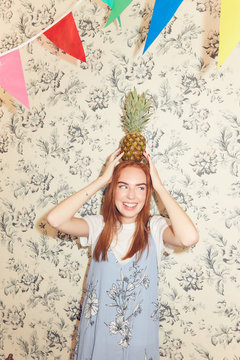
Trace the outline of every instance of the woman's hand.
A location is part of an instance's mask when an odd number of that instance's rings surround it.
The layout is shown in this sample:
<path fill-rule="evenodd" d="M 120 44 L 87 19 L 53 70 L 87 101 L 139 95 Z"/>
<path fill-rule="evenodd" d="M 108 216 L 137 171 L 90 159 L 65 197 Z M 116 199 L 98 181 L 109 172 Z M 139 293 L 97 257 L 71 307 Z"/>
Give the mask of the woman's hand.
<path fill-rule="evenodd" d="M 159 190 L 163 185 L 158 173 L 158 172 L 149 154 L 145 151 L 143 153 L 144 156 L 147 160 L 149 164 L 151 180 L 152 180 L 152 183 L 154 190 Z"/>
<path fill-rule="evenodd" d="M 78 217 L 73 217 L 76 213 L 83 205 L 87 200 L 91 198 L 94 194 L 111 181 L 114 168 L 123 155 L 125 153 L 120 153 L 120 149 L 119 149 L 112 154 L 111 154 L 107 161 L 104 169 L 102 174 L 96 179 L 85 187 L 80 190 L 67 198 L 60 203 L 53 209 L 50 211 L 47 217 L 47 220 L 51 226 L 63 232 L 77 236 L 89 236 L 89 229 L 87 224 L 85 220 Z"/>
<path fill-rule="evenodd" d="M 122 156 L 123 156 L 124 152 L 121 152 L 120 154 L 121 148 L 119 148 L 111 154 L 108 158 L 106 162 L 106 164 L 101 175 L 101 179 L 103 180 L 104 186 L 110 183 L 112 179 L 113 172 L 115 167 L 118 163 Z"/>
<path fill-rule="evenodd" d="M 174 198 L 168 192 L 163 185 L 156 168 L 153 163 L 149 154 L 145 151 L 143 154 L 147 160 L 149 164 L 151 177 L 154 190 L 160 198 L 169 216 L 171 223 L 171 225 L 164 230 L 163 235 L 163 240 L 165 244 L 169 245 L 183 248 L 191 246 L 197 243 L 199 239 L 198 231 L 190 218 L 180 206 Z"/>

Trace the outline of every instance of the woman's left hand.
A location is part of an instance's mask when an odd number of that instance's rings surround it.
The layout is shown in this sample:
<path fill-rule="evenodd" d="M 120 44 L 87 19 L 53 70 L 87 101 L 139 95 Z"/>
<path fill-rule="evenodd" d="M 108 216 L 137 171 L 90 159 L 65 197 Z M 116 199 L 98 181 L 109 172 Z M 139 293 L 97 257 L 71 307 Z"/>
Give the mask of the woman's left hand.
<path fill-rule="evenodd" d="M 163 186 L 162 182 L 160 178 L 157 170 L 149 154 L 145 151 L 143 153 L 144 156 L 147 160 L 149 164 L 151 178 L 154 190 L 156 190 Z"/>
<path fill-rule="evenodd" d="M 163 241 L 167 244 L 171 246 L 182 247 L 188 247 L 193 245 L 197 243 L 199 239 L 198 231 L 193 223 L 189 217 L 172 196 L 168 192 L 163 185 L 157 170 L 154 165 L 150 156 L 148 153 L 144 152 L 143 154 L 149 163 L 150 173 L 152 181 L 153 187 L 156 192 L 159 196 L 169 216 L 171 222 L 171 226 L 164 230 L 163 235 Z"/>

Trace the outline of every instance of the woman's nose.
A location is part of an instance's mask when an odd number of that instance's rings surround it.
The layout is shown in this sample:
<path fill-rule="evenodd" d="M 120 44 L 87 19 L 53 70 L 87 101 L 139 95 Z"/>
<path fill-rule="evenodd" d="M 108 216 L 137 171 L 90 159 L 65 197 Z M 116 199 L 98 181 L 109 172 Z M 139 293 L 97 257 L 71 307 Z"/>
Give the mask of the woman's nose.
<path fill-rule="evenodd" d="M 133 199 L 135 196 L 135 190 L 134 189 L 130 189 L 129 187 L 128 193 L 129 194 L 127 194 L 129 199 Z"/>

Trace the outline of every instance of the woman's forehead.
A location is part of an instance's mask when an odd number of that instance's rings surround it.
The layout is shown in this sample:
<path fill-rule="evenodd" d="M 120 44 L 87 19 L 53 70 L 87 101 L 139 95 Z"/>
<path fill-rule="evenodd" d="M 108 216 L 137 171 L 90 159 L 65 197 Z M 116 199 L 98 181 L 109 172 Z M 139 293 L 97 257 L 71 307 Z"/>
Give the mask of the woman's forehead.
<path fill-rule="evenodd" d="M 138 180 L 136 181 L 137 183 L 142 182 L 146 182 L 146 176 L 144 171 L 141 168 L 130 166 L 121 170 L 118 182 L 119 181 L 129 182 L 131 179 L 131 183 L 134 179 Z M 139 181 L 140 180 L 142 181 Z"/>

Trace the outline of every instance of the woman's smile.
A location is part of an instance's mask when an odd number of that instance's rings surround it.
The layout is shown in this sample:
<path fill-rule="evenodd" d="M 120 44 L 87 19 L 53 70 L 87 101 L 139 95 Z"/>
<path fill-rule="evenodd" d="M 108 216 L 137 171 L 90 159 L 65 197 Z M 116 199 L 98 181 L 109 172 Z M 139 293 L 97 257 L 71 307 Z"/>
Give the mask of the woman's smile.
<path fill-rule="evenodd" d="M 137 205 L 137 203 L 135 203 L 123 202 L 123 204 L 126 208 L 127 209 L 132 210 L 130 209 L 134 209 Z"/>

